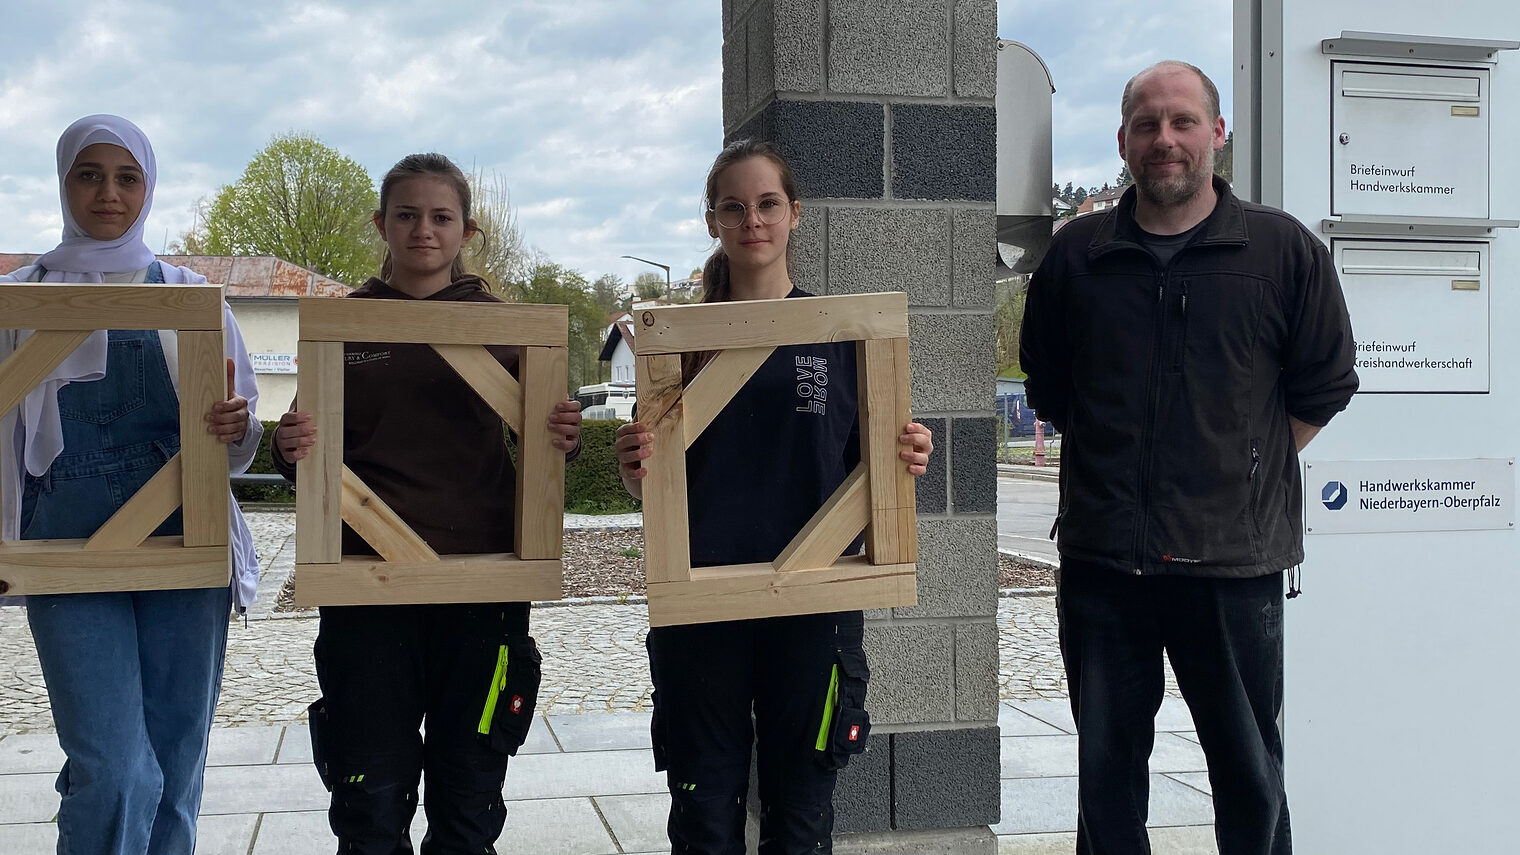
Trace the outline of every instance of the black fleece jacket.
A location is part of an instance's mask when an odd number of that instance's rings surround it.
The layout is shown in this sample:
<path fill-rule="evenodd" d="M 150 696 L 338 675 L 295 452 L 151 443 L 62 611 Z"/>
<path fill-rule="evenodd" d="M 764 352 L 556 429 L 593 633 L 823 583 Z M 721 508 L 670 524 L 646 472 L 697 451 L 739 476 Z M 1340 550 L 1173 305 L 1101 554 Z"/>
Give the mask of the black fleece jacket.
<path fill-rule="evenodd" d="M 1219 202 L 1195 238 L 1163 268 L 1140 243 L 1132 187 L 1113 210 L 1076 219 L 1061 229 L 1029 286 L 1020 350 L 1029 403 L 1062 432 L 1061 505 L 1056 527 L 1063 559 L 1139 574 L 1247 577 L 1277 572 L 1302 561 L 1302 489 L 1288 416 L 1321 427 L 1347 405 L 1358 386 L 1351 326 L 1338 280 L 1325 246 L 1296 220 L 1281 211 L 1237 200 L 1223 180 L 1214 179 Z"/>

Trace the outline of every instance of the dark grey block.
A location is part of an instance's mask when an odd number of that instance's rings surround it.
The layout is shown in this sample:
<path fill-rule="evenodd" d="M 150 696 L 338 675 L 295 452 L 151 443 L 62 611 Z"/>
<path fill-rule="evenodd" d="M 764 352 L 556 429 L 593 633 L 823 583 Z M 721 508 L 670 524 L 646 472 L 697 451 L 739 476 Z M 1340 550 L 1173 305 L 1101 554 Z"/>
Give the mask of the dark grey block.
<path fill-rule="evenodd" d="M 932 432 L 936 450 L 931 454 L 926 473 L 915 480 L 916 508 L 919 514 L 944 514 L 948 505 L 947 476 L 948 445 L 946 431 L 947 420 L 942 418 L 919 418 L 915 420 L 925 425 Z"/>
<path fill-rule="evenodd" d="M 830 212 L 828 245 L 831 294 L 844 294 L 889 291 L 904 291 L 911 306 L 944 306 L 949 304 L 950 276 L 951 219 L 949 210 L 860 208 L 834 207 Z"/>
<path fill-rule="evenodd" d="M 961 721 L 992 721 L 998 718 L 998 674 L 999 662 L 998 627 L 991 620 L 981 623 L 956 625 L 956 649 L 955 660 L 956 682 L 956 720 Z"/>
<path fill-rule="evenodd" d="M 990 617 L 996 614 L 998 598 L 996 559 L 997 530 L 995 517 L 986 516 L 919 521 L 919 559 L 917 563 L 917 606 L 895 608 L 895 615 L 900 618 Z"/>
<path fill-rule="evenodd" d="M 728 135 L 728 139 L 755 138 L 774 141 L 792 166 L 802 198 L 879 198 L 883 195 L 884 107 L 879 104 L 776 100 L 768 105 L 742 126 Z"/>
<path fill-rule="evenodd" d="M 820 92 L 824 86 L 823 56 L 824 52 L 823 0 L 770 0 L 774 11 L 774 71 L 775 87 L 778 93 L 793 92 Z"/>
<path fill-rule="evenodd" d="M 878 734 L 869 737 L 867 751 L 850 759 L 846 767 L 840 771 L 834 798 L 836 833 L 854 833 L 890 830 L 891 810 L 891 748 L 890 735 Z"/>
<path fill-rule="evenodd" d="M 775 94 L 775 74 L 774 21 L 769 2 L 764 2 L 747 19 L 747 74 L 745 111 L 752 110 Z"/>
<path fill-rule="evenodd" d="M 835 92 L 865 94 L 939 96 L 949 95 L 950 36 L 945 0 L 829 0 L 828 88 Z"/>
<path fill-rule="evenodd" d="M 953 61 L 955 95 L 965 98 L 994 98 L 996 89 L 996 5 L 994 0 L 955 0 L 954 56 Z"/>
<path fill-rule="evenodd" d="M 909 320 L 911 347 L 912 400 L 915 410 L 923 412 L 956 411 L 989 411 L 992 407 L 995 367 L 993 363 L 993 322 L 991 314 L 931 314 L 911 313 Z"/>
<path fill-rule="evenodd" d="M 995 110 L 990 106 L 914 104 L 892 105 L 892 194 L 895 198 L 914 199 L 996 201 L 996 133 Z"/>
<path fill-rule="evenodd" d="M 996 461 L 997 432 L 995 420 L 991 417 L 983 418 L 957 418 L 952 420 L 950 427 L 951 458 L 952 464 L 950 483 L 953 513 L 994 512 L 997 506 Z"/>
<path fill-rule="evenodd" d="M 748 76 L 747 31 L 745 27 L 733 27 L 725 36 L 722 47 L 722 119 L 725 129 L 732 128 L 748 114 Z"/>
<path fill-rule="evenodd" d="M 952 279 L 953 305 L 959 308 L 992 309 L 994 300 L 996 245 L 995 216 L 993 206 L 983 208 L 954 210 L 952 226 Z"/>
<path fill-rule="evenodd" d="M 893 734 L 894 768 L 894 829 L 952 828 L 996 824 L 1000 818 L 999 744 L 997 727 L 912 732 Z"/>
<path fill-rule="evenodd" d="M 892 723 L 949 722 L 954 716 L 953 656 L 953 631 L 949 625 L 912 625 L 870 624 L 865 627 L 865 647 L 873 673 L 868 686 L 867 708 L 874 724 Z"/>

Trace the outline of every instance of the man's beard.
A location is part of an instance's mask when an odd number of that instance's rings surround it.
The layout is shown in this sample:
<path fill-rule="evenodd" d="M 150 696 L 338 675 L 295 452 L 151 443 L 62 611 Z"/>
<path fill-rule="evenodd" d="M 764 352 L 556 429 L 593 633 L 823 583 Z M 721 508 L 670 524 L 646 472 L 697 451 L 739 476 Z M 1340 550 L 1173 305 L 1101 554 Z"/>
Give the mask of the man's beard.
<path fill-rule="evenodd" d="M 1211 163 L 1205 162 L 1172 178 L 1158 178 L 1146 175 L 1144 163 L 1139 170 L 1132 170 L 1135 177 L 1138 194 L 1154 207 L 1167 208 L 1182 205 L 1194 198 L 1211 178 L 1212 172 Z"/>

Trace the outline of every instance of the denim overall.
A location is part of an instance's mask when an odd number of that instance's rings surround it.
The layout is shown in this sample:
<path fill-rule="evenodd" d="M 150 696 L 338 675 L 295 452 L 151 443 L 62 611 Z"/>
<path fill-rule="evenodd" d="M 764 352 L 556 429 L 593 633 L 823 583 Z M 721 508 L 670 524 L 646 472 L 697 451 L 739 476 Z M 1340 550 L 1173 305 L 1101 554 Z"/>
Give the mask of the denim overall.
<path fill-rule="evenodd" d="M 47 686 L 59 741 L 67 758 L 55 785 L 62 798 L 58 818 L 59 855 L 192 855 L 209 731 L 221 679 L 230 608 L 228 588 L 29 596 L 26 610 Z M 107 375 L 99 381 L 68 384 L 58 395 L 65 449 L 42 476 L 25 478 L 21 519 L 21 539 L 88 538 L 179 450 L 178 399 L 167 368 L 158 331 L 109 331 Z M 182 533 L 178 510 L 154 534 Z M 149 268 L 147 283 L 163 283 L 157 262 Z"/>

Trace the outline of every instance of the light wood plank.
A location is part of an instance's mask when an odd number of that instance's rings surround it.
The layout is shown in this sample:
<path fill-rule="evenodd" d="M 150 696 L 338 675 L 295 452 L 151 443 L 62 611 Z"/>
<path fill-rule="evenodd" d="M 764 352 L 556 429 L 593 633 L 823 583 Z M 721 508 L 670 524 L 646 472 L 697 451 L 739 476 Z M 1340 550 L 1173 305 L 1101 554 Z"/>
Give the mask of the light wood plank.
<path fill-rule="evenodd" d="M 899 456 L 901 449 L 898 438 L 911 416 L 908 394 L 906 339 L 861 342 L 857 346 L 862 457 L 870 466 L 870 524 L 867 528 L 866 550 L 873 563 L 884 564 L 911 563 L 916 561 L 916 524 L 905 528 L 901 523 L 901 510 L 912 511 L 915 505 L 913 480 Z"/>
<path fill-rule="evenodd" d="M 91 331 L 44 330 L 33 333 L 6 359 L 0 363 L 0 414 L 6 413 L 16 406 L 91 335 Z"/>
<path fill-rule="evenodd" d="M 351 341 L 440 344 L 567 346 L 568 334 L 568 307 L 561 305 L 538 305 L 467 302 L 438 303 L 406 300 L 351 300 L 340 298 L 301 298 L 299 339 L 306 341 L 346 342 Z"/>
<path fill-rule="evenodd" d="M 874 294 L 742 301 L 655 308 L 637 311 L 636 353 L 641 356 L 697 351 L 907 337 L 906 295 L 898 291 Z"/>
<path fill-rule="evenodd" d="M 182 504 L 182 478 L 183 460 L 181 454 L 176 454 L 90 537 L 82 549 L 88 552 L 94 552 L 134 548 L 144 542 L 160 524 Z"/>
<path fill-rule="evenodd" d="M 732 398 L 775 350 L 774 346 L 721 350 L 698 374 L 683 392 L 685 448 L 689 448 Z"/>
<path fill-rule="evenodd" d="M 341 467 L 341 518 L 386 561 L 405 562 L 431 562 L 439 560 L 436 552 L 419 536 L 371 489 L 347 467 Z"/>
<path fill-rule="evenodd" d="M 562 598 L 562 567 L 560 561 L 523 561 L 510 554 L 490 555 L 444 556 L 437 562 L 413 563 L 383 562 L 356 556 L 346 557 L 338 564 L 296 564 L 294 598 L 299 606 L 546 601 Z"/>
<path fill-rule="evenodd" d="M 650 582 L 684 581 L 690 578 L 690 554 L 680 356 L 674 355 L 636 357 L 636 385 L 638 397 L 638 419 L 653 435 L 653 453 L 643 461 L 647 472 L 642 481 L 646 579 Z"/>
<path fill-rule="evenodd" d="M 296 543 L 297 561 L 303 563 L 335 563 L 341 559 L 341 486 L 344 378 L 344 348 L 341 342 L 299 341 L 298 408 L 311 414 L 318 431 L 315 443 L 297 464 L 297 528 Z"/>
<path fill-rule="evenodd" d="M 524 430 L 518 432 L 517 498 L 514 521 L 515 549 L 524 560 L 562 560 L 565 453 L 552 445 L 554 435 L 548 429 L 548 422 L 556 404 L 566 399 L 568 350 L 564 347 L 523 347 L 519 371 L 522 381 Z"/>
<path fill-rule="evenodd" d="M 863 460 L 784 549 L 773 564 L 778 572 L 795 572 L 800 570 L 831 566 L 866 526 L 870 518 L 870 513 L 866 464 Z"/>
<path fill-rule="evenodd" d="M 230 507 L 229 464 L 226 446 L 208 431 L 204 418 L 214 404 L 227 398 L 227 379 L 222 329 L 212 330 L 181 330 L 178 336 L 182 479 L 181 497 L 183 506 L 184 537 L 187 547 L 226 545 L 229 541 Z"/>
<path fill-rule="evenodd" d="M 94 552 L 83 552 L 84 539 L 23 541 L 0 544 L 0 579 L 7 595 L 52 594 L 223 587 L 230 581 L 230 549 L 226 546 L 185 548 L 181 537 L 151 537 L 141 545 L 131 549 Z"/>
<path fill-rule="evenodd" d="M 776 572 L 768 565 L 741 565 L 724 568 L 702 568 L 692 571 L 692 581 L 650 583 L 648 587 L 650 626 L 678 625 L 860 609 L 916 605 L 915 565 L 871 565 L 861 556 L 841 559 L 831 567 L 783 573 Z"/>
<path fill-rule="evenodd" d="M 91 331 L 101 329 L 140 330 L 156 329 L 213 331 L 222 329 L 223 317 L 222 287 L 218 285 L 116 285 L 0 284 L 0 327 L 14 329 Z"/>
<path fill-rule="evenodd" d="M 523 399 L 520 384 L 482 345 L 432 344 L 432 348 L 465 380 L 514 432 L 520 436 L 523 432 Z"/>

